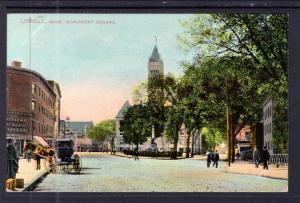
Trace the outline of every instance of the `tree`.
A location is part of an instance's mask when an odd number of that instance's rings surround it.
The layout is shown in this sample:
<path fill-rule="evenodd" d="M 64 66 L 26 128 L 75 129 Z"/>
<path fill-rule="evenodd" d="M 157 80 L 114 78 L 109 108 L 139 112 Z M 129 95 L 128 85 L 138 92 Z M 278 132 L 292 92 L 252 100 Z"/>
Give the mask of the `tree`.
<path fill-rule="evenodd" d="M 216 145 L 221 144 L 224 140 L 223 135 L 218 129 L 212 128 L 204 127 L 201 129 L 201 133 L 204 139 L 203 138 L 204 144 L 204 148 L 206 148 L 208 150 L 215 150 Z"/>
<path fill-rule="evenodd" d="M 144 104 L 148 102 L 148 83 L 147 81 L 143 81 L 133 87 L 132 91 L 132 95 L 133 103 L 136 104 L 140 104 L 140 103 Z"/>
<path fill-rule="evenodd" d="M 173 75 L 169 73 L 165 78 L 164 81 L 164 85 L 166 100 L 169 104 L 166 109 L 166 125 L 165 127 L 168 138 L 173 140 L 173 147 L 172 158 L 176 160 L 177 154 L 177 148 L 179 137 L 179 131 L 183 123 L 184 119 L 184 102 L 183 100 L 185 96 L 185 90 L 183 86 L 183 83 Z"/>
<path fill-rule="evenodd" d="M 194 85 L 196 90 L 198 89 L 198 95 L 202 96 L 206 103 L 215 103 L 221 104 L 226 101 L 224 97 L 226 93 L 224 86 L 228 85 L 231 130 L 232 138 L 238 130 L 246 123 L 254 123 L 260 120 L 261 116 L 261 112 L 260 108 L 264 100 L 270 96 L 273 100 L 275 104 L 274 109 L 274 130 L 273 134 L 275 143 L 287 142 L 287 31 L 287 14 L 215 14 L 211 15 L 196 15 L 189 21 L 182 22 L 186 32 L 178 38 L 183 48 L 191 50 L 196 54 L 192 63 L 188 64 L 188 71 L 196 74 L 200 80 Z M 219 105 L 212 105 L 213 108 Z M 219 112 L 214 110 L 212 112 Z"/>
<path fill-rule="evenodd" d="M 152 125 L 151 122 L 149 118 L 149 112 L 146 106 L 142 104 L 137 104 L 130 107 L 126 110 L 126 111 L 124 115 L 123 124 L 121 127 L 121 131 L 125 132 L 124 133 L 123 138 L 124 136 L 125 142 L 126 142 L 130 144 L 135 144 L 138 150 L 139 143 L 140 144 L 142 144 L 148 139 L 146 138 L 151 136 Z"/>
<path fill-rule="evenodd" d="M 87 133 L 88 137 L 97 141 L 101 144 L 104 144 L 102 143 L 107 140 L 110 142 L 111 148 L 111 152 L 114 148 L 115 129 L 115 127 L 116 125 L 114 120 L 106 120 L 99 123 L 92 127 L 93 128 L 88 129 Z"/>

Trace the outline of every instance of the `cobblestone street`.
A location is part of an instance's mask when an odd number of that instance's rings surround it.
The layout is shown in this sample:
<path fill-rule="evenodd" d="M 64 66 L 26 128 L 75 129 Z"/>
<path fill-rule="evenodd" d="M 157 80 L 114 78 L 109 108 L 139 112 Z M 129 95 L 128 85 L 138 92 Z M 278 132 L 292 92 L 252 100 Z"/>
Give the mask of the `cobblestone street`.
<path fill-rule="evenodd" d="M 63 173 L 54 174 L 50 174 L 36 187 L 34 191 L 45 192 L 280 192 L 287 191 L 288 185 L 288 181 L 255 176 L 226 173 L 224 171 L 224 166 L 222 162 L 219 163 L 219 168 L 206 168 L 206 161 L 189 159 L 177 160 L 168 160 L 142 159 L 138 161 L 128 158 L 102 154 L 101 156 L 82 156 L 83 169 L 80 175 L 75 175 Z"/>

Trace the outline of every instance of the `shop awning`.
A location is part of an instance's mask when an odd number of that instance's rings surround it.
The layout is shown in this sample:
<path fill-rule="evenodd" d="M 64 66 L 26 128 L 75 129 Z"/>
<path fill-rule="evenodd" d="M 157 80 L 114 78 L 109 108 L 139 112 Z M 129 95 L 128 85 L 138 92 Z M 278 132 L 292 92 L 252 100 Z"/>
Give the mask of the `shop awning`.
<path fill-rule="evenodd" d="M 34 143 L 35 142 L 38 144 L 42 145 L 44 147 L 49 147 L 49 145 L 42 137 L 38 136 L 33 136 Z"/>

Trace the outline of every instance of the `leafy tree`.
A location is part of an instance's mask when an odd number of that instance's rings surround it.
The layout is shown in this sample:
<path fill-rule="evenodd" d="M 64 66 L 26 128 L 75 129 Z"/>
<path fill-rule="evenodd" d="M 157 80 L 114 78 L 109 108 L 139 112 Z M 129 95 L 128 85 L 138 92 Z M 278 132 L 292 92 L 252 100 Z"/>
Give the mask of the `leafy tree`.
<path fill-rule="evenodd" d="M 183 22 L 186 32 L 178 38 L 182 47 L 195 53 L 195 57 L 192 63 L 188 64 L 188 71 L 195 73 L 199 79 L 194 86 L 201 98 L 208 104 L 211 103 L 224 104 L 226 100 L 226 85 L 228 85 L 230 115 L 232 126 L 232 136 L 246 123 L 254 123 L 260 120 L 261 116 L 261 112 L 260 108 L 263 102 L 269 96 L 274 100 L 274 129 L 273 133 L 275 143 L 287 142 L 287 56 L 288 52 L 287 47 L 287 15 L 283 14 L 214 14 L 212 15 L 195 15 L 191 20 Z M 214 115 L 218 115 L 217 110 L 212 108 L 221 108 L 214 105 L 210 108 L 207 104 L 209 116 Z M 225 118 L 223 117 L 219 114 L 220 118 Z M 212 109 L 213 114 L 209 110 Z"/>
<path fill-rule="evenodd" d="M 116 125 L 114 120 L 106 120 L 99 123 L 92 127 L 93 128 L 88 129 L 87 133 L 88 137 L 97 141 L 103 144 L 103 142 L 107 140 L 109 141 L 111 146 L 111 150 L 115 149 L 114 148 L 115 129 Z"/>
<path fill-rule="evenodd" d="M 144 104 L 148 102 L 148 83 L 147 81 L 143 81 L 133 87 L 132 91 L 132 95 L 133 103 L 136 104 L 140 104 L 140 103 Z"/>
<path fill-rule="evenodd" d="M 137 104 L 130 107 L 126 110 L 126 111 L 124 115 L 123 125 L 121 127 L 121 131 L 125 132 L 124 133 L 123 138 L 124 136 L 125 142 L 126 142 L 130 144 L 135 144 L 138 149 L 139 144 L 142 144 L 148 139 L 146 138 L 151 136 L 152 128 L 152 124 L 149 118 L 149 112 L 146 106 L 142 104 Z"/>
<path fill-rule="evenodd" d="M 215 150 L 216 145 L 221 144 L 224 140 L 223 134 L 217 129 L 213 128 L 211 128 L 203 127 L 201 131 L 201 132 L 205 145 L 204 147 L 208 150 Z"/>

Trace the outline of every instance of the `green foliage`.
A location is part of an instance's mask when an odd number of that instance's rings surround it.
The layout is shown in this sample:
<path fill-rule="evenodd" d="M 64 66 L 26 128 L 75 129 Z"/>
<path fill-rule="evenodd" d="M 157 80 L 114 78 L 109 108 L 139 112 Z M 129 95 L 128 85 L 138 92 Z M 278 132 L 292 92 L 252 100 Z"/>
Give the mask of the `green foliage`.
<path fill-rule="evenodd" d="M 87 133 L 88 137 L 95 140 L 99 142 L 102 142 L 108 139 L 110 139 L 114 136 L 115 128 L 116 125 L 114 120 L 106 120 L 99 123 L 92 127 L 93 128 L 88 129 Z"/>
<path fill-rule="evenodd" d="M 201 131 L 201 132 L 203 139 L 203 147 L 207 149 L 208 150 L 213 150 L 213 152 L 216 146 L 216 145 L 220 144 L 225 141 L 223 135 L 218 129 L 214 128 L 203 127 Z"/>
<path fill-rule="evenodd" d="M 124 133 L 123 138 L 124 136 L 125 142 L 126 142 L 130 144 L 134 144 L 138 147 L 139 144 L 142 144 L 148 139 L 146 138 L 151 136 L 152 128 L 152 124 L 149 118 L 149 112 L 146 106 L 142 104 L 137 104 L 130 107 L 126 110 L 126 111 L 124 115 L 123 125 L 121 127 L 121 131 L 125 132 Z"/>
<path fill-rule="evenodd" d="M 183 64 L 185 72 L 184 76 L 186 83 L 192 87 L 192 95 L 195 95 L 202 100 L 202 113 L 203 123 L 219 128 L 223 131 L 225 124 L 225 115 L 226 93 L 228 93 L 228 100 L 230 109 L 230 113 L 234 128 L 244 124 L 254 124 L 260 121 L 262 117 L 262 112 L 261 108 L 264 101 L 270 96 L 273 100 L 275 105 L 273 111 L 274 120 L 273 125 L 274 143 L 281 152 L 280 146 L 286 146 L 287 140 L 287 59 L 288 52 L 287 45 L 287 14 L 213 14 L 211 15 L 196 15 L 191 19 L 181 23 L 185 29 L 184 33 L 178 37 L 180 45 L 187 51 L 195 52 L 195 57 L 191 63 L 185 62 Z M 226 92 L 226 85 L 228 85 L 228 92 Z"/>

